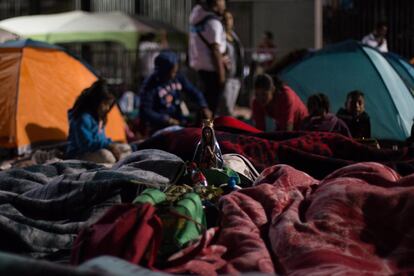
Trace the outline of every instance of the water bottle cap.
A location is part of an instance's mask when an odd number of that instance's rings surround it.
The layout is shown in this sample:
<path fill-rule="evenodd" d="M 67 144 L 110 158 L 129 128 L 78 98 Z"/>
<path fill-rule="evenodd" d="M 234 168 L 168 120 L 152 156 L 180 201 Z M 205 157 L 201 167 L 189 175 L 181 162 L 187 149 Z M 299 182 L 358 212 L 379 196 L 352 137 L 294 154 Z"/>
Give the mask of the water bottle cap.
<path fill-rule="evenodd" d="M 228 185 L 230 188 L 234 188 L 236 186 L 237 182 L 237 180 L 235 176 L 231 176 L 230 178 L 229 176 Z"/>

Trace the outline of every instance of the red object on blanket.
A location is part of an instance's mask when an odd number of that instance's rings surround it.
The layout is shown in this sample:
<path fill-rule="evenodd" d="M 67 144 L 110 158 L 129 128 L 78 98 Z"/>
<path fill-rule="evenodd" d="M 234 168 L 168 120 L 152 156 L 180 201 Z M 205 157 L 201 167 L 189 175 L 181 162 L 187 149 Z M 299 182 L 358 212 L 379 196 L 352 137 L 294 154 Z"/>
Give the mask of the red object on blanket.
<path fill-rule="evenodd" d="M 414 172 L 414 148 L 402 148 L 397 151 L 386 149 L 380 150 L 370 146 L 364 145 L 342 135 L 324 132 L 282 132 L 264 133 L 228 132 L 235 130 L 228 129 L 224 131 L 216 131 L 216 137 L 223 154 L 230 153 L 236 153 L 245 156 L 256 168 L 259 172 L 268 167 L 278 164 L 288 164 L 317 178 L 323 178 L 335 170 L 354 163 L 372 161 L 382 163 L 394 169 L 403 176 Z M 185 160 L 192 160 L 195 149 L 201 134 L 198 128 L 187 128 L 180 131 L 157 136 L 145 141 L 138 146 L 139 149 L 160 149 L 174 154 Z"/>
<path fill-rule="evenodd" d="M 135 205 L 129 204 L 116 205 L 109 209 L 107 213 L 94 224 L 80 232 L 73 246 L 71 260 L 71 264 L 79 264 L 89 259 L 102 255 L 107 255 L 116 256 L 124 259 L 136 264 L 144 264 L 148 267 L 152 267 L 156 259 L 156 255 L 162 238 L 162 230 L 161 221 L 155 213 L 155 207 L 147 203 Z"/>
<path fill-rule="evenodd" d="M 292 275 L 382 275 L 414 273 L 414 174 L 401 178 L 395 171 L 381 164 L 369 162 L 352 165 L 336 171 L 321 181 L 316 180 L 310 176 L 287 165 L 279 165 L 265 169 L 253 187 L 231 193 L 221 199 L 222 221 L 218 238 L 214 245 L 223 247 L 226 251 L 223 257 L 231 267 L 240 272 L 256 271 Z"/>
<path fill-rule="evenodd" d="M 137 205 L 129 204 L 122 204 L 113 206 L 107 213 L 94 224 L 89 227 L 82 230 L 75 241 L 72 250 L 71 263 L 76 265 L 98 256 L 105 255 L 116 256 L 136 264 L 139 264 L 151 269 L 157 270 L 161 269 L 166 272 L 177 273 L 189 273 L 206 276 L 215 275 L 216 271 L 223 273 L 230 274 L 236 271 L 232 266 L 222 259 L 222 256 L 225 252 L 225 248 L 218 246 L 208 245 L 216 235 L 218 229 L 212 228 L 204 233 L 199 241 L 181 251 L 162 263 L 155 264 L 159 247 L 162 240 L 163 229 L 161 221 L 155 212 L 155 207 L 150 204 L 146 203 Z M 163 267 L 155 267 L 157 265 Z"/>
<path fill-rule="evenodd" d="M 235 117 L 227 116 L 222 116 L 214 119 L 214 125 L 215 129 L 229 129 L 238 130 L 251 133 L 261 133 L 264 132 L 244 122 L 234 118 Z"/>

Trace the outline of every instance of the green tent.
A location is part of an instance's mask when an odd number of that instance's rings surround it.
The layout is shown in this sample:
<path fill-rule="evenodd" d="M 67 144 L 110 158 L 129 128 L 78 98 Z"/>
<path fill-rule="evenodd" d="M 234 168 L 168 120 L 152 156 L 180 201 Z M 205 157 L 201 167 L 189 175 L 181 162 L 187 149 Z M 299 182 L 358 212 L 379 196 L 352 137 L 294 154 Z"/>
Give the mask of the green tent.
<path fill-rule="evenodd" d="M 346 41 L 341 43 L 328 46 L 323 49 L 310 54 L 300 61 L 284 69 L 280 74 L 281 78 L 290 85 L 305 102 L 310 95 L 320 92 L 328 95 L 331 103 L 331 111 L 335 112 L 344 105 L 347 93 L 352 90 L 360 90 L 365 93 L 366 109 L 371 118 L 372 135 L 377 138 L 384 139 L 404 140 L 409 136 L 414 116 L 414 99 L 403 79 L 386 58 L 379 51 L 355 41 Z"/>
<path fill-rule="evenodd" d="M 69 12 L 44 15 L 37 15 L 23 16 L 11 18 L 0 21 L 0 28 L 16 34 L 22 37 L 30 38 L 51 43 L 94 42 L 110 41 L 119 43 L 129 50 L 136 50 L 138 47 L 139 38 L 141 34 L 151 32 L 158 33 L 162 30 L 166 31 L 169 39 L 173 45 L 186 46 L 187 42 L 185 33 L 180 32 L 167 24 L 163 24 L 144 17 L 134 17 L 118 11 L 101 13 L 92 13 L 78 10 Z"/>

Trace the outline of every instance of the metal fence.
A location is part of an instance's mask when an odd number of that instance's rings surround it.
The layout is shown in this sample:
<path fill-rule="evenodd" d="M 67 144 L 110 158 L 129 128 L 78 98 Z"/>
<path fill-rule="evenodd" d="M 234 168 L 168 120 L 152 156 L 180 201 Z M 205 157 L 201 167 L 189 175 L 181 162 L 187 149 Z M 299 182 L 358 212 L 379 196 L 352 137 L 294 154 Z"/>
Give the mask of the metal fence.
<path fill-rule="evenodd" d="M 138 2 L 139 8 L 139 13 L 148 17 L 162 21 L 166 23 L 169 23 L 182 31 L 187 31 L 188 27 L 188 20 L 191 9 L 195 1 L 193 0 L 141 0 Z"/>
<path fill-rule="evenodd" d="M 412 58 L 414 55 L 414 16 L 414 1 L 399 0 L 325 0 L 324 13 L 324 33 L 325 43 L 337 42 L 347 39 L 352 39 L 361 40 L 363 36 L 371 32 L 374 28 L 376 23 L 380 21 L 386 21 L 389 30 L 387 39 L 388 41 L 389 50 L 397 53 L 407 58 Z"/>
<path fill-rule="evenodd" d="M 73 54 L 84 58 L 96 71 L 100 76 L 106 79 L 112 84 L 118 84 L 122 83 L 126 84 L 129 90 L 138 91 L 141 83 L 144 77 L 141 71 L 142 61 L 140 57 L 153 53 L 151 50 L 146 53 L 124 49 L 122 46 L 110 43 L 95 43 L 86 48 L 80 44 L 67 44 L 61 45 L 68 49 Z M 244 68 L 243 73 L 242 88 L 240 93 L 239 104 L 243 106 L 248 106 L 252 95 L 254 76 L 258 73 L 263 72 L 259 65 L 261 58 L 256 48 L 247 48 L 244 53 L 243 66 Z M 197 83 L 196 73 L 187 65 L 187 52 L 180 50 L 174 51 L 180 56 L 180 70 L 192 83 Z"/>

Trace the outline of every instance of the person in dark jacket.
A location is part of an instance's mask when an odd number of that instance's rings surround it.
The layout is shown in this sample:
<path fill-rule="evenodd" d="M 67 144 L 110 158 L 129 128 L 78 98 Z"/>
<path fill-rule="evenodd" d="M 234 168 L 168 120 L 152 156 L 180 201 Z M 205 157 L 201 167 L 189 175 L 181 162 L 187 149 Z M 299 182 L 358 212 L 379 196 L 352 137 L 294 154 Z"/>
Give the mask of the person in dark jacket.
<path fill-rule="evenodd" d="M 211 111 L 207 108 L 207 103 L 202 93 L 183 76 L 178 73 L 178 59 L 176 54 L 170 51 L 162 51 L 155 59 L 155 72 L 145 80 L 140 92 L 141 101 L 140 104 L 140 117 L 142 121 L 149 129 L 150 133 L 169 126 L 178 125 L 186 125 L 187 119 L 183 114 L 181 109 L 182 97 L 182 93 L 186 93 L 197 103 L 204 118 L 209 119 L 212 115 Z"/>
<path fill-rule="evenodd" d="M 320 94 L 315 94 L 309 97 L 307 104 L 309 113 L 308 117 L 304 119 L 301 126 L 301 130 L 312 131 L 317 131 L 338 133 L 348 137 L 351 137 L 349 130 L 345 123 L 334 114 L 329 112 L 330 108 L 329 99 L 325 94 L 319 93 Z"/>
<path fill-rule="evenodd" d="M 66 154 L 66 158 L 90 161 L 98 163 L 114 163 L 121 158 L 124 153 L 130 153 L 131 149 L 129 145 L 125 144 L 115 143 L 105 135 L 105 127 L 107 120 L 107 115 L 115 103 L 115 96 L 109 90 L 104 80 L 98 80 L 90 87 L 85 89 L 77 99 L 72 107 L 68 112 L 69 126 L 68 145 Z"/>
<path fill-rule="evenodd" d="M 345 108 L 341 108 L 337 113 L 337 116 L 344 121 L 347 125 L 351 133 L 353 138 L 361 139 L 364 138 L 371 138 L 371 131 L 370 118 L 365 109 L 365 101 L 363 91 L 355 90 L 348 93 L 347 98 L 345 105 Z"/>

